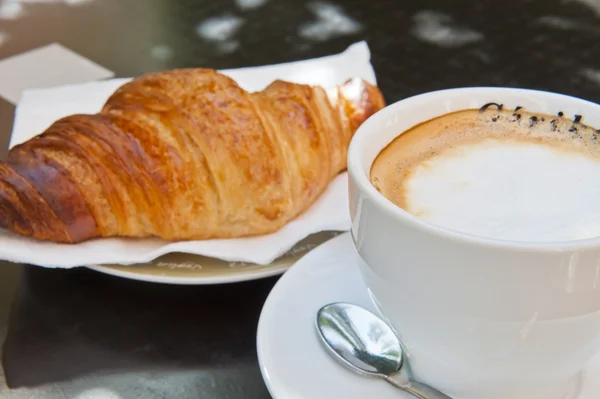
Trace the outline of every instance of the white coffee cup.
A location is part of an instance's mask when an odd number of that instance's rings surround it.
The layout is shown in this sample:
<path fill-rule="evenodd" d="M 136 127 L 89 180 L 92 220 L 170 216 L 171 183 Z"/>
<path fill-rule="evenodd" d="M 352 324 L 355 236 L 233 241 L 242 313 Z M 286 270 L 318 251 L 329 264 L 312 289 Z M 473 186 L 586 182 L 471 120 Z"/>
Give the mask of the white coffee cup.
<path fill-rule="evenodd" d="M 420 123 L 449 112 L 480 107 L 489 102 L 504 104 L 505 109 L 521 106 L 530 112 L 556 114 L 562 110 L 567 118 L 583 114 L 585 124 L 600 128 L 600 105 L 576 98 L 547 92 L 518 89 L 482 87 L 445 90 L 419 95 L 390 105 L 373 116 L 359 128 L 351 143 L 348 156 L 352 236 L 359 255 L 359 267 L 373 301 L 397 332 L 406 348 L 413 376 L 458 399 L 559 399 L 589 360 L 600 351 L 600 238 L 567 242 L 531 243 L 495 240 L 453 231 L 433 225 L 399 208 L 378 192 L 369 182 L 369 170 L 378 153 L 399 134 Z"/>

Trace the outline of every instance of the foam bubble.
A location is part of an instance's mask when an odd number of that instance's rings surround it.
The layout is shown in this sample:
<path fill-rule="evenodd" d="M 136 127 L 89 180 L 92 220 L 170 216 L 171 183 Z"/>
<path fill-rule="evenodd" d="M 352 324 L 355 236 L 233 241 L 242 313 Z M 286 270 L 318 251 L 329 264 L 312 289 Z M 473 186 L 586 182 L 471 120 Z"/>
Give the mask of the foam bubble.
<path fill-rule="evenodd" d="M 459 231 L 491 238 L 532 242 L 567 241 L 600 236 L 600 160 L 581 152 L 564 150 L 545 144 L 506 139 L 486 139 L 442 151 L 416 165 L 405 182 L 405 209 L 434 224 Z"/>

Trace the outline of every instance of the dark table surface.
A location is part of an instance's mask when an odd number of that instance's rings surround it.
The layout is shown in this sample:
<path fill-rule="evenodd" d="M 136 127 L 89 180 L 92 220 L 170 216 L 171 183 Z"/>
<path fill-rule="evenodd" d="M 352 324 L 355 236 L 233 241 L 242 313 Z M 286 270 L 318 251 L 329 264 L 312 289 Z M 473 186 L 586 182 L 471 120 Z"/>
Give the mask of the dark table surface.
<path fill-rule="evenodd" d="M 524 87 L 556 91 L 600 102 L 600 0 L 469 0 L 453 1 L 431 0 L 312 1 L 280 0 L 71 0 L 39 2 L 0 0 L 0 59 L 56 41 L 125 77 L 176 67 L 230 68 L 305 59 L 339 52 L 355 41 L 368 40 L 380 86 L 389 103 L 425 91 L 451 87 L 486 85 Z M 255 331 L 262 303 L 277 279 L 208 287 L 175 287 L 121 280 L 85 270 L 61 271 L 0 263 L 0 339 L 8 332 L 4 348 L 5 372 L 12 391 L 0 384 L 0 398 L 269 398 L 259 372 L 255 349 Z M 0 99 L 0 157 L 5 155 L 15 107 Z"/>

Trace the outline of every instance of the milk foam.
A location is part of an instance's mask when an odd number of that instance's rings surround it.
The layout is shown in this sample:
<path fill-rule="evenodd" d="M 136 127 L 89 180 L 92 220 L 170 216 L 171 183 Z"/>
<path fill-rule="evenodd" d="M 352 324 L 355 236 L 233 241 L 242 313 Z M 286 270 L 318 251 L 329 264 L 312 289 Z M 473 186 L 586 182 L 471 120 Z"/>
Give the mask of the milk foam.
<path fill-rule="evenodd" d="M 423 160 L 412 168 L 404 183 L 405 209 L 434 224 L 459 231 L 490 238 L 534 242 L 564 241 L 600 237 L 600 160 L 581 152 L 564 150 L 545 144 L 506 139 L 486 139 L 442 150 L 435 156 Z"/>

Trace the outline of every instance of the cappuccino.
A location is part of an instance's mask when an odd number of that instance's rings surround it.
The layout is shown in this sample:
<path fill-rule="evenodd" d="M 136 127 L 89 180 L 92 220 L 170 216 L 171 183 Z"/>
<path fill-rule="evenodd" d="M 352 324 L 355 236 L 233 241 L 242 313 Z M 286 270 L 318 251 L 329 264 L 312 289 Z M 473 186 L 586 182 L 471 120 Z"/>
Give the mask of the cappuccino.
<path fill-rule="evenodd" d="M 482 237 L 527 242 L 545 242 L 577 240 L 600 236 L 600 132 L 584 124 L 581 116 L 575 115 L 571 119 L 562 114 L 550 115 L 529 112 L 519 107 L 507 111 L 500 104 L 489 103 L 479 109 L 471 109 L 447 114 L 420 124 L 403 133 L 382 150 L 372 165 L 370 176 L 371 182 L 382 195 L 401 208 L 435 225 Z"/>

